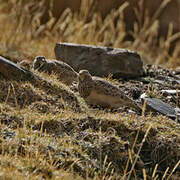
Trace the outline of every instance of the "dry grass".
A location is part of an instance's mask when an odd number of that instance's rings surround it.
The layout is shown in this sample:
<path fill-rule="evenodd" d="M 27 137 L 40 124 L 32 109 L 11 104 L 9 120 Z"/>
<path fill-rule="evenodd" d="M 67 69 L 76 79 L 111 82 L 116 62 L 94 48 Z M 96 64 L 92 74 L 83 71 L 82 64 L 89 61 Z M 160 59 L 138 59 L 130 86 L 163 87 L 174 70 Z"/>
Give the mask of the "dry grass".
<path fill-rule="evenodd" d="M 136 179 L 153 176 L 157 178 L 163 176 L 168 177 L 177 163 L 180 156 L 179 152 L 180 136 L 179 138 L 180 129 L 179 125 L 162 116 L 151 117 L 153 116 L 142 117 L 135 115 L 127 115 L 124 113 L 113 113 L 97 110 L 88 109 L 84 112 L 77 113 L 75 109 L 66 106 L 63 108 L 43 100 L 34 102 L 41 106 L 32 109 L 33 102 L 28 102 L 22 106 L 15 107 L 14 100 L 9 97 L 6 101 L 2 100 L 0 107 L 1 114 L 0 118 L 1 122 L 0 138 L 0 154 L 1 158 L 0 163 L 1 173 L 1 177 L 20 179 L 28 178 L 26 179 L 40 179 L 44 177 L 48 179 L 54 179 L 59 178 L 70 179 L 74 176 L 78 179 L 84 178 L 101 179 L 127 179 L 133 177 Z M 37 95 L 40 90 L 33 88 Z M 11 82 L 17 90 L 19 88 L 15 86 L 16 82 Z M 2 83 L 2 87 L 6 90 L 6 85 Z M 53 98 L 54 94 L 49 94 L 49 98 Z M 175 173 L 178 177 L 179 170 Z M 52 111 L 56 107 L 56 112 Z M 30 90 L 24 89 L 25 92 Z M 5 95 L 0 97 L 6 97 Z"/>
<path fill-rule="evenodd" d="M 157 179 L 180 176 L 179 168 L 180 158 L 179 150 L 180 146 L 180 125 L 165 117 L 148 115 L 147 117 L 135 115 L 129 115 L 125 113 L 114 113 L 104 110 L 94 109 L 87 107 L 77 93 L 72 92 L 68 87 L 57 81 L 54 75 L 48 76 L 45 74 L 36 72 L 36 75 L 44 79 L 37 82 L 32 81 L 22 82 L 0 80 L 1 86 L 0 93 L 0 138 L 0 168 L 1 172 L 0 177 L 12 179 L 40 179 L 44 178 L 51 179 L 80 179 L 84 178 L 89 179 L 147 179 L 151 177 Z"/>
<path fill-rule="evenodd" d="M 170 67 L 175 67 L 180 65 L 178 60 L 180 52 L 179 43 L 177 45 L 174 49 L 173 53 L 170 56 L 169 52 L 172 42 L 179 38 L 179 33 L 175 34 L 172 34 L 173 28 L 171 24 L 169 26 L 167 37 L 158 37 L 158 31 L 159 25 L 158 18 L 160 13 L 164 7 L 168 5 L 169 0 L 163 1 L 159 8 L 154 14 L 154 16 L 150 17 L 146 16 L 143 22 L 141 18 L 146 11 L 142 6 L 142 0 L 138 7 L 135 10 L 138 21 L 134 25 L 134 29 L 127 32 L 126 29 L 126 25 L 124 21 L 123 11 L 127 8 L 128 3 L 124 3 L 118 10 L 111 11 L 104 20 L 98 15 L 94 13 L 88 22 L 88 13 L 93 8 L 89 8 L 93 3 L 84 2 L 82 7 L 79 13 L 72 13 L 70 9 L 66 9 L 58 20 L 51 16 L 50 17 L 46 24 L 42 25 L 40 19 L 43 15 L 44 9 L 43 0 L 38 2 L 34 0 L 31 1 L 15 0 L 2 1 L 0 9 L 1 13 L 0 20 L 0 42 L 1 40 L 0 49 L 0 53 L 3 55 L 8 56 L 17 61 L 28 58 L 33 60 L 34 56 L 42 54 L 48 57 L 54 58 L 54 47 L 56 42 L 73 42 L 77 43 L 101 45 L 132 49 L 140 53 L 145 63 L 161 64 Z M 134 41 L 130 41 L 125 38 L 130 35 L 133 37 Z M 51 9 L 49 9 L 49 13 L 51 14 Z M 141 12 L 137 10 L 141 8 Z M 114 21 L 118 18 L 118 22 Z"/>
<path fill-rule="evenodd" d="M 0 80 L 0 179 L 86 179 L 134 179 L 175 179 L 180 177 L 179 161 L 180 157 L 180 126 L 176 123 L 163 116 L 146 116 L 128 115 L 125 113 L 115 113 L 89 108 L 79 96 L 78 93 L 74 93 L 70 88 L 58 82 L 55 76 L 48 76 L 42 73 L 36 74 L 44 79 L 37 82 L 20 82 Z M 171 67 L 175 67 L 179 65 L 178 56 L 180 49 L 177 45 L 172 55 L 168 54 L 171 41 L 176 39 L 178 35 L 173 35 L 171 24 L 169 27 L 169 32 L 166 38 L 158 38 L 158 22 L 155 17 L 146 17 L 145 22 L 137 22 L 134 26 L 134 31 L 130 32 L 125 32 L 125 24 L 123 20 L 123 10 L 128 6 L 127 2 L 116 11 L 112 11 L 104 20 L 96 14 L 93 14 L 92 18 L 87 24 L 88 13 L 91 4 L 88 6 L 84 4 L 86 11 L 82 8 L 79 14 L 73 13 L 67 8 L 61 16 L 53 26 L 55 20 L 52 16 L 45 25 L 41 25 L 40 18 L 42 15 L 43 1 L 6 0 L 0 0 L 0 54 L 9 57 L 15 61 L 19 61 L 23 59 L 28 59 L 32 60 L 36 55 L 42 55 L 52 58 L 54 57 L 54 46 L 56 42 L 61 41 L 81 43 L 85 44 L 108 45 L 115 47 L 126 48 L 140 52 L 146 63 L 156 63 Z M 124 39 L 129 33 L 134 37 L 133 43 Z M 119 20 L 116 25 L 112 22 L 119 16 Z M 160 10 L 164 6 L 160 6 Z"/>

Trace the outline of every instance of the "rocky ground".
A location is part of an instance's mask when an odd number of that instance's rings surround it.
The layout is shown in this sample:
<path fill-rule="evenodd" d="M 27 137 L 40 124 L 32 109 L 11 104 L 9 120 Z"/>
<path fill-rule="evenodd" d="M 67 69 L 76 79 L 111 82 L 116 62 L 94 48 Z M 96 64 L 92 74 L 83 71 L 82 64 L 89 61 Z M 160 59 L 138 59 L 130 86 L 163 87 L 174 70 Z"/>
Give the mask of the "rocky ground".
<path fill-rule="evenodd" d="M 97 178 L 109 178 L 116 179 L 132 177 L 141 178 L 145 176 L 149 179 L 153 176 L 157 178 L 168 177 L 176 179 L 180 176 L 179 162 L 180 156 L 180 126 L 177 119 L 167 115 L 163 116 L 161 111 L 156 107 L 152 112 L 152 107 L 147 111 L 143 111 L 142 114 L 136 112 L 132 109 L 125 107 L 118 109 L 105 109 L 87 106 L 83 99 L 79 95 L 75 84 L 69 87 L 59 82 L 56 76 L 32 71 L 36 78 L 30 78 L 27 80 L 9 80 L 1 74 L 0 79 L 0 122 L 1 120 L 0 140 L 1 172 L 10 176 L 10 172 L 17 171 L 16 179 L 28 173 L 30 178 L 60 178 L 62 174 L 68 177 L 74 175 L 77 179 L 81 177 Z M 178 89 L 180 89 L 180 77 L 178 73 L 170 70 L 164 69 L 158 66 L 150 65 L 145 66 L 145 76 L 134 79 L 113 79 L 109 76 L 107 79 L 121 87 L 123 91 L 138 103 L 141 103 L 140 96 L 145 92 L 147 97 L 159 99 L 173 108 L 178 108 L 180 103 Z M 18 157 L 18 162 L 15 157 L 11 162 L 6 156 Z M 176 90 L 176 92 L 170 91 L 162 91 L 165 90 Z M 11 171 L 8 169 L 15 169 Z M 144 169 L 144 176 L 142 169 Z"/>
<path fill-rule="evenodd" d="M 179 111 L 178 107 L 180 107 L 180 97 L 179 99 L 180 91 L 180 78 L 179 73 L 180 72 L 161 68 L 163 67 L 152 65 L 146 65 L 145 68 L 145 76 L 137 79 L 125 81 L 126 80 L 122 81 L 121 85 L 120 85 L 122 89 L 126 92 L 135 100 L 140 102 L 142 95 L 145 93 L 148 97 L 161 100 L 166 103 L 175 108 L 177 108 L 178 113 Z M 153 113 L 158 115 L 158 109 L 156 109 L 156 102 L 153 107 L 154 109 Z"/>

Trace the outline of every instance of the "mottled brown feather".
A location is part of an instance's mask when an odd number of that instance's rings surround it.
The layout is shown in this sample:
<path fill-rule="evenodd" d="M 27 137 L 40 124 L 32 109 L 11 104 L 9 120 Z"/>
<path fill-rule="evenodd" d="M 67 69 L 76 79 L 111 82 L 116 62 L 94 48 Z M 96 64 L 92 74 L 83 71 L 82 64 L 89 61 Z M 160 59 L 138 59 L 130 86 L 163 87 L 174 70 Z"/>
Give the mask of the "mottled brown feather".
<path fill-rule="evenodd" d="M 56 74 L 59 80 L 68 85 L 72 84 L 73 81 L 78 81 L 78 73 L 74 71 L 74 69 L 70 66 L 67 64 L 61 61 L 55 60 L 46 59 L 44 56 L 37 56 L 34 61 L 33 64 L 33 68 L 38 70 L 41 71 L 49 73 L 49 74 L 53 72 Z"/>
<path fill-rule="evenodd" d="M 119 87 L 99 77 L 91 76 L 89 72 L 86 70 L 81 70 L 79 73 L 79 80 L 78 89 L 81 96 L 85 99 L 87 103 L 97 105 L 103 106 L 107 106 L 117 108 L 121 106 L 126 105 L 132 107 L 136 109 L 141 110 L 141 108 L 131 99 L 122 92 L 119 88 Z"/>

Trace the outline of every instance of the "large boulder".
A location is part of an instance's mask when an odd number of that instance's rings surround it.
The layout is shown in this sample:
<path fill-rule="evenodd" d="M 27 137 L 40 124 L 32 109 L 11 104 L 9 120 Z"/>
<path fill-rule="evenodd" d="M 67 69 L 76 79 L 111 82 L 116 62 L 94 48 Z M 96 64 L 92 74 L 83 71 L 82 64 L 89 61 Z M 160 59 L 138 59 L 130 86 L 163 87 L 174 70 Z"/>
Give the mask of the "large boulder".
<path fill-rule="evenodd" d="M 26 80 L 33 77 L 33 73 L 21 67 L 17 64 L 16 64 L 1 56 L 0 57 L 0 75 L 1 75 L 7 79 L 12 80 L 10 79 L 17 80 Z"/>
<path fill-rule="evenodd" d="M 93 75 L 102 76 L 107 76 L 112 73 L 114 77 L 117 78 L 121 77 L 126 78 L 132 78 L 142 76 L 144 71 L 143 68 L 143 63 L 139 55 L 136 53 L 128 50 L 116 48 L 112 48 L 96 46 L 84 45 L 68 43 L 57 43 L 55 47 L 55 52 L 56 58 L 61 60 L 65 62 L 74 68 L 77 72 L 82 69 L 87 69 Z"/>

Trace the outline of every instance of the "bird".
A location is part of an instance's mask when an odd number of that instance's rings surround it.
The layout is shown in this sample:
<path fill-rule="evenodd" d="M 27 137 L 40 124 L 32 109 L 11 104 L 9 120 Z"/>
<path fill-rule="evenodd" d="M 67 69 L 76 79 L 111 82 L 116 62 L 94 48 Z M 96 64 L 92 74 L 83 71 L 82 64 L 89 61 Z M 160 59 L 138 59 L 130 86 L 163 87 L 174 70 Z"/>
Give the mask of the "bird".
<path fill-rule="evenodd" d="M 71 85 L 74 81 L 78 82 L 78 73 L 69 65 L 61 61 L 55 60 L 46 59 L 45 56 L 36 56 L 33 62 L 33 66 L 32 66 L 34 70 L 37 70 L 41 72 L 46 72 L 50 74 L 54 72 L 57 76 L 58 79 L 62 82 L 67 85 Z"/>
<path fill-rule="evenodd" d="M 102 78 L 94 76 L 91 76 L 91 75 L 88 70 L 81 70 L 79 71 L 78 90 L 80 95 L 87 103 L 88 104 L 94 105 L 98 105 L 101 107 L 115 108 L 119 108 L 123 106 L 126 106 L 131 107 L 141 112 L 141 107 L 133 100 L 126 95 L 121 91 L 119 87 Z"/>

